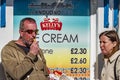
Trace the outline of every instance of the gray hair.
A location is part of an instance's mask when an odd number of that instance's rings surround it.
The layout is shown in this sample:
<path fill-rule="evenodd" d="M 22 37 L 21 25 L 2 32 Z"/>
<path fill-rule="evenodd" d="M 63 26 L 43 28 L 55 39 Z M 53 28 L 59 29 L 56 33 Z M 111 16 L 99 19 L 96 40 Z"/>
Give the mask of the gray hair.
<path fill-rule="evenodd" d="M 29 17 L 25 17 L 27 18 L 24 18 L 20 21 L 19 30 L 24 30 L 24 22 L 27 21 L 31 22 L 36 23 L 35 19 Z"/>

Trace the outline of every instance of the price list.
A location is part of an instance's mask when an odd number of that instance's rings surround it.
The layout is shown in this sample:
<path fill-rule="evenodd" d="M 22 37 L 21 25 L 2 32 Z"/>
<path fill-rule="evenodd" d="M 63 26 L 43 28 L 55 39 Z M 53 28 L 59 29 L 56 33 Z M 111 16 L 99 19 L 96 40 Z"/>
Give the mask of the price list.
<path fill-rule="evenodd" d="M 71 53 L 70 62 L 71 66 L 72 66 L 70 69 L 71 74 L 74 75 L 74 80 L 90 80 L 90 76 L 89 78 L 90 74 L 89 76 L 90 72 L 89 65 L 89 61 L 87 55 L 88 55 L 88 51 L 87 48 L 71 48 L 70 55 Z"/>

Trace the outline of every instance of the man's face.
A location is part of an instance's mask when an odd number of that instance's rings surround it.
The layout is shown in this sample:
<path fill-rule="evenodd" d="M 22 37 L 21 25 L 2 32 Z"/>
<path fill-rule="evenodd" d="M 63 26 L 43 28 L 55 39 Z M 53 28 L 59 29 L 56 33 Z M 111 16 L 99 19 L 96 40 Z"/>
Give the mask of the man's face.
<path fill-rule="evenodd" d="M 37 33 L 38 29 L 37 31 L 37 27 L 36 23 L 27 21 L 25 21 L 24 24 L 24 30 L 20 31 L 20 34 L 22 38 L 23 43 L 27 46 L 30 46 L 33 42 L 36 37 Z"/>

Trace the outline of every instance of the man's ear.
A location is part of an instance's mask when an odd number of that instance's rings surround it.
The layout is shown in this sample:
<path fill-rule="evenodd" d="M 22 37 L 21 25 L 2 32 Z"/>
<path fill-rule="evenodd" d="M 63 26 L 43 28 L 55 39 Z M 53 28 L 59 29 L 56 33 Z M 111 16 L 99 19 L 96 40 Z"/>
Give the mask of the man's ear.
<path fill-rule="evenodd" d="M 24 35 L 22 30 L 19 30 L 20 37 L 22 37 Z"/>

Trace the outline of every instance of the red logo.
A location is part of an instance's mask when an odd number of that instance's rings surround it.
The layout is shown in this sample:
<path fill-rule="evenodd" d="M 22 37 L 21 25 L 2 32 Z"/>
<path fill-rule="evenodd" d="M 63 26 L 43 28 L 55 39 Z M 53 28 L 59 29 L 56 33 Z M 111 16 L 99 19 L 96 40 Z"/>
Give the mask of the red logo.
<path fill-rule="evenodd" d="M 60 22 L 58 18 L 53 18 L 51 22 L 50 19 L 51 18 L 44 18 L 44 22 L 43 20 L 40 24 L 41 28 L 41 30 L 59 30 L 60 31 L 62 27 L 62 22 Z"/>

